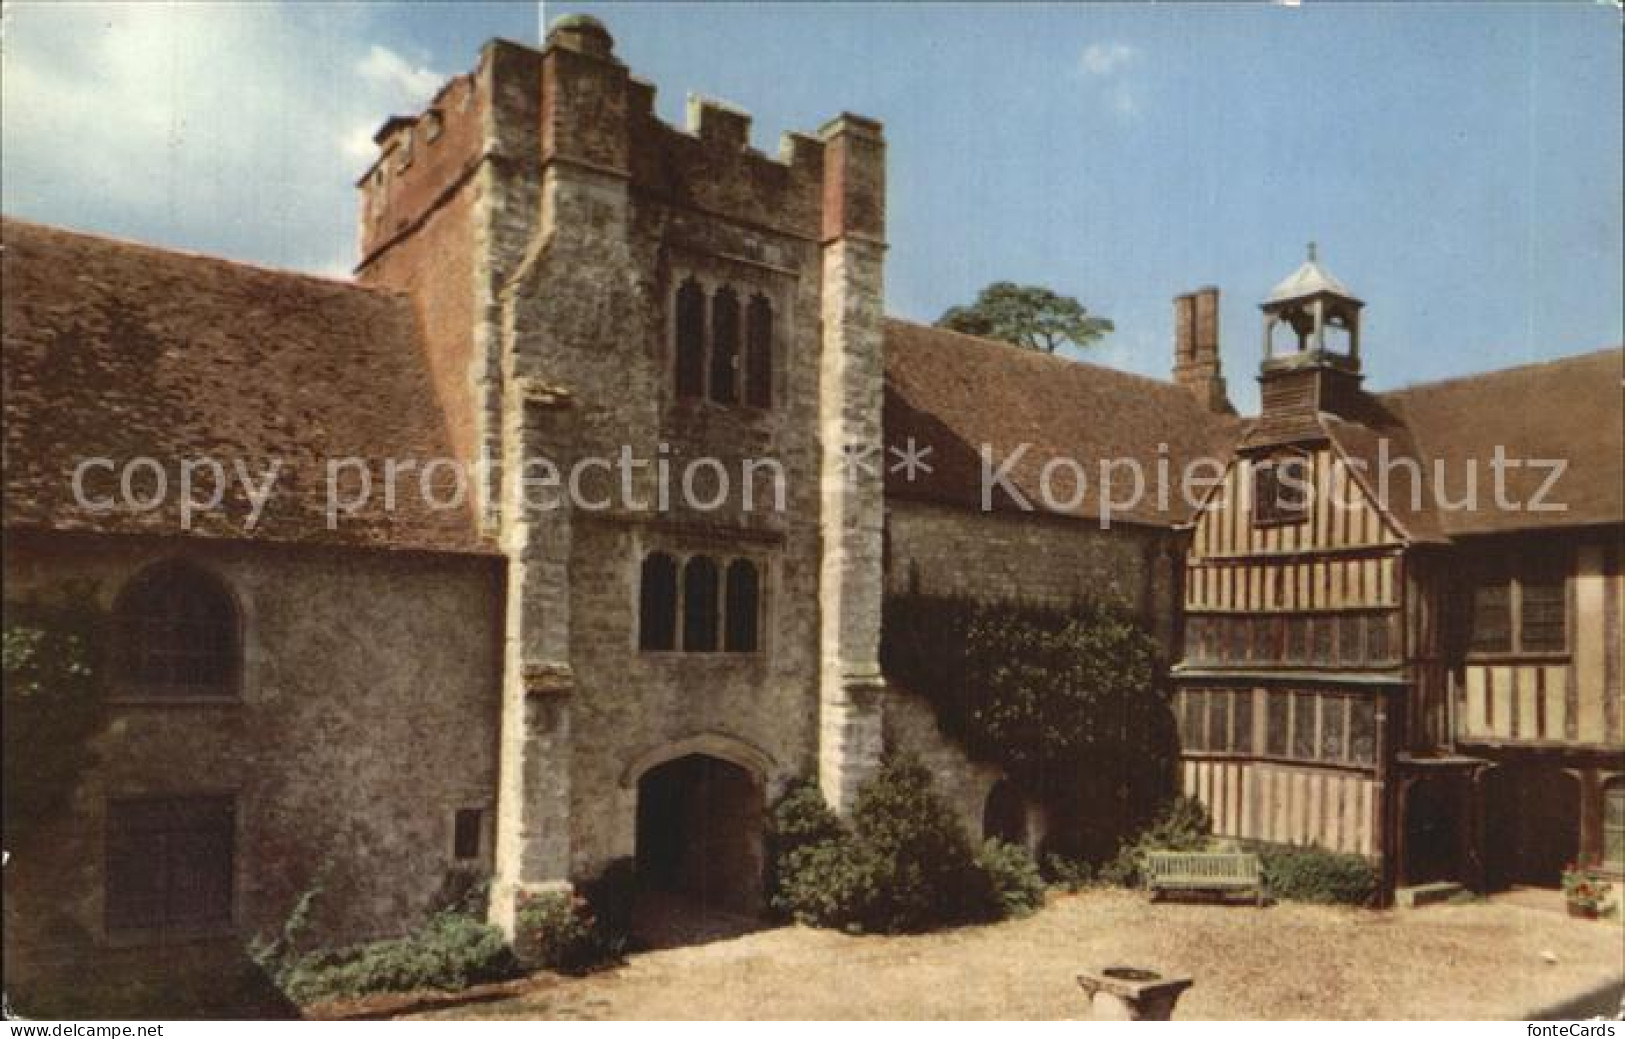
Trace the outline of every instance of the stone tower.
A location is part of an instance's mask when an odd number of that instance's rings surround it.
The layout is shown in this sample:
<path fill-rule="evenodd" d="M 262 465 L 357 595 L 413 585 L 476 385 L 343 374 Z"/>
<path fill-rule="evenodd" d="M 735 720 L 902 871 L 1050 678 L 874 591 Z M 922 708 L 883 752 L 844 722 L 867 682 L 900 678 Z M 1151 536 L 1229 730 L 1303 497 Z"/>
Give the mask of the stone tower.
<path fill-rule="evenodd" d="M 880 755 L 881 478 L 878 464 L 847 464 L 880 448 L 886 145 L 878 122 L 843 114 L 814 135 L 787 134 L 776 157 L 751 147 L 749 115 L 722 103 L 692 97 L 684 130 L 656 118 L 654 88 L 632 76 L 596 19 L 560 19 L 539 51 L 500 41 L 485 46 L 477 69 L 448 83 L 424 112 L 384 124 L 378 162 L 362 179 L 362 280 L 415 294 L 444 412 L 460 451 L 487 476 L 474 516 L 509 560 L 500 784 L 492 918 L 507 927 L 520 894 L 587 878 L 617 857 L 644 854 L 657 841 L 649 807 L 657 797 L 687 813 L 710 811 L 691 790 L 661 787 L 667 772 L 697 769 L 742 791 L 707 825 L 724 836 L 672 854 L 739 860 L 739 885 L 750 887 L 764 804 L 791 777 L 812 776 L 842 812 Z M 746 484 L 749 465 L 783 471 L 779 485 Z M 683 480 L 700 472 L 698 495 Z"/>

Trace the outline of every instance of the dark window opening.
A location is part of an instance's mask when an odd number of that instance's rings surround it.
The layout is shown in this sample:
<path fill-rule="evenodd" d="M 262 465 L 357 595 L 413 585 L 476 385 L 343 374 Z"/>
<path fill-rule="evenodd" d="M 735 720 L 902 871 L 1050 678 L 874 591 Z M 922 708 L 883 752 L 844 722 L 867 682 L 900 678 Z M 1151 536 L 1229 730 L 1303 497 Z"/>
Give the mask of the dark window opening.
<path fill-rule="evenodd" d="M 1335 762 L 1344 760 L 1344 728 L 1347 699 L 1343 696 L 1323 694 L 1321 697 L 1320 760 Z"/>
<path fill-rule="evenodd" d="M 1206 730 L 1207 717 L 1206 712 L 1207 693 L 1201 690 L 1189 690 L 1187 694 L 1185 716 L 1186 727 L 1185 744 L 1188 750 L 1202 751 L 1207 749 Z"/>
<path fill-rule="evenodd" d="M 1392 617 L 1388 614 L 1378 614 L 1368 617 L 1366 636 L 1366 652 L 1369 660 L 1374 663 L 1387 663 L 1392 661 L 1392 646 L 1391 631 Z"/>
<path fill-rule="evenodd" d="M 481 852 L 483 821 L 483 810 L 477 809 L 460 809 L 455 812 L 454 819 L 453 850 L 454 857 L 459 860 L 468 860 L 477 859 Z"/>
<path fill-rule="evenodd" d="M 1511 634 L 1511 584 L 1503 578 L 1486 580 L 1472 590 L 1472 626 L 1470 646 L 1475 652 L 1508 652 L 1512 649 Z"/>
<path fill-rule="evenodd" d="M 755 295 L 750 304 L 747 317 L 746 397 L 747 405 L 765 409 L 772 405 L 772 369 L 773 314 L 771 303 L 763 295 Z"/>
<path fill-rule="evenodd" d="M 1185 657 L 1187 661 L 1195 663 L 1206 661 L 1203 640 L 1206 623 L 1205 619 L 1193 617 L 1187 619 L 1185 629 Z"/>
<path fill-rule="evenodd" d="M 1297 617 L 1288 620 L 1287 637 L 1286 660 L 1295 663 L 1307 663 L 1309 654 L 1309 638 L 1310 626 L 1307 618 Z"/>
<path fill-rule="evenodd" d="M 1231 725 L 1232 738 L 1231 749 L 1237 753 L 1250 754 L 1254 752 L 1253 739 L 1253 692 L 1249 690 L 1238 690 L 1233 695 L 1233 707 Z"/>
<path fill-rule="evenodd" d="M 197 697 L 228 696 L 235 694 L 239 648 L 237 613 L 230 593 L 217 579 L 200 569 L 182 562 L 155 565 L 135 578 L 120 595 L 115 608 L 115 671 L 132 695 Z"/>
<path fill-rule="evenodd" d="M 740 306 L 737 294 L 730 287 L 717 290 L 712 302 L 712 334 L 710 368 L 710 398 L 718 403 L 733 404 L 738 402 L 738 389 L 737 385 L 740 330 Z"/>
<path fill-rule="evenodd" d="M 1249 651 L 1249 632 L 1244 618 L 1231 617 L 1225 619 L 1228 652 L 1230 661 L 1235 662 L 1243 662 L 1247 660 Z"/>
<path fill-rule="evenodd" d="M 696 281 L 688 278 L 679 289 L 676 298 L 675 331 L 676 355 L 676 389 L 679 397 L 698 398 L 704 395 L 705 360 L 704 341 L 704 292 Z"/>
<path fill-rule="evenodd" d="M 1366 657 L 1363 641 L 1365 622 L 1364 618 L 1358 615 L 1345 615 L 1339 618 L 1338 643 L 1338 654 L 1340 662 L 1345 665 L 1365 663 Z"/>
<path fill-rule="evenodd" d="M 673 557 L 657 552 L 647 556 L 642 564 L 639 600 L 639 649 L 647 651 L 670 651 L 676 649 L 677 607 L 678 600 L 677 565 Z"/>
<path fill-rule="evenodd" d="M 683 593 L 683 649 L 690 652 L 712 652 L 718 649 L 719 579 L 717 564 L 707 556 L 695 556 L 688 561 L 684 570 Z"/>
<path fill-rule="evenodd" d="M 726 649 L 731 652 L 753 652 L 757 649 L 760 603 L 759 578 L 756 566 L 748 560 L 736 560 L 728 565 L 726 596 Z"/>
<path fill-rule="evenodd" d="M 1314 761 L 1316 754 L 1316 720 L 1317 698 L 1314 693 L 1298 692 L 1293 696 L 1294 702 L 1292 724 L 1292 757 L 1306 761 Z"/>
<path fill-rule="evenodd" d="M 1229 703 L 1232 695 L 1226 690 L 1213 690 L 1208 693 L 1208 710 L 1209 716 L 1207 749 L 1216 752 L 1225 752 L 1231 749 L 1229 726 Z"/>
<path fill-rule="evenodd" d="M 1259 460 L 1254 467 L 1254 515 L 1256 523 L 1271 524 L 1299 522 L 1307 518 L 1309 501 L 1308 466 L 1306 460 L 1300 457 L 1288 457 L 1270 460 Z"/>
<path fill-rule="evenodd" d="M 1270 756 L 1284 758 L 1288 756 L 1290 741 L 1290 719 L 1291 693 L 1279 690 L 1273 690 L 1268 693 L 1266 727 L 1267 752 Z"/>
<path fill-rule="evenodd" d="M 1555 579 L 1527 580 L 1520 583 L 1520 649 L 1526 652 L 1562 652 L 1566 647 L 1566 597 L 1564 580 L 1559 577 Z"/>
<path fill-rule="evenodd" d="M 1330 665 L 1333 661 L 1333 619 L 1328 617 L 1310 618 L 1312 650 L 1312 662 L 1318 665 Z"/>
<path fill-rule="evenodd" d="M 1376 754 L 1376 714 L 1374 701 L 1365 697 L 1356 697 L 1350 701 L 1349 735 L 1349 759 L 1353 764 L 1369 765 L 1374 763 Z"/>
<path fill-rule="evenodd" d="M 228 924 L 231 919 L 234 829 L 234 810 L 230 797 L 115 800 L 108 803 L 105 914 L 109 930 L 190 929 Z"/>

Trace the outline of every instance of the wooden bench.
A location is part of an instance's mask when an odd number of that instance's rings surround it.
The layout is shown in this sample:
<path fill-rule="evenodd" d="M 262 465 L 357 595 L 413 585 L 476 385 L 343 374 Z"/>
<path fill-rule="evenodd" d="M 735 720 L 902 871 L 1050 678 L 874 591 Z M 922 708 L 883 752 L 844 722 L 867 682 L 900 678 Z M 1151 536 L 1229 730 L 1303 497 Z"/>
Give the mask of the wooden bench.
<path fill-rule="evenodd" d="M 1229 894 L 1235 892 L 1253 892 L 1256 906 L 1264 906 L 1265 894 L 1261 866 L 1258 856 L 1248 853 L 1222 852 L 1151 852 L 1146 855 L 1143 867 L 1145 884 L 1155 902 L 1162 894 L 1172 891 Z"/>

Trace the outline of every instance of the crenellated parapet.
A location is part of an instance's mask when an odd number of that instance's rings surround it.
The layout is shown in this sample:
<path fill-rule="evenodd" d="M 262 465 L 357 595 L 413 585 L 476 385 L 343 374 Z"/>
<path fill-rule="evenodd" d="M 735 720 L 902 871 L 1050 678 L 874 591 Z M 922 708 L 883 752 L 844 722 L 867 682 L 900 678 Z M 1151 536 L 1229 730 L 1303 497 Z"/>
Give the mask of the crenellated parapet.
<path fill-rule="evenodd" d="M 649 201 L 722 217 L 765 230 L 816 241 L 852 231 L 880 240 L 884 237 L 884 141 L 880 123 L 848 114 L 831 121 L 817 134 L 785 133 L 774 156 L 750 145 L 751 115 L 722 101 L 690 95 L 685 127 L 672 126 L 655 114 L 656 87 L 635 77 L 615 55 L 609 33 L 591 19 L 565 19 L 553 29 L 541 51 L 501 40 L 488 43 L 474 72 L 451 79 L 420 114 L 390 117 L 376 135 L 380 155 L 358 182 L 362 195 L 361 248 L 363 269 L 450 199 L 485 160 L 507 163 L 522 177 L 539 178 L 550 164 L 566 164 L 627 181 L 633 192 Z"/>

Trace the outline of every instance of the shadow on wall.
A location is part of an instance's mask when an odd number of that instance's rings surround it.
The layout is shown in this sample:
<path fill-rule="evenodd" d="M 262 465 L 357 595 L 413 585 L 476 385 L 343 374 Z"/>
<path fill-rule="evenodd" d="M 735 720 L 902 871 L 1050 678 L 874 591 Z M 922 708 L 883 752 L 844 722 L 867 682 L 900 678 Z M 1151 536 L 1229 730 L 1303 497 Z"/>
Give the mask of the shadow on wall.
<path fill-rule="evenodd" d="M 114 948 L 98 947 L 78 925 L 60 919 L 24 957 L 7 950 L 5 990 L 10 1012 L 23 1018 L 99 1020 L 300 1019 L 300 1011 L 250 957 L 237 937 Z"/>

